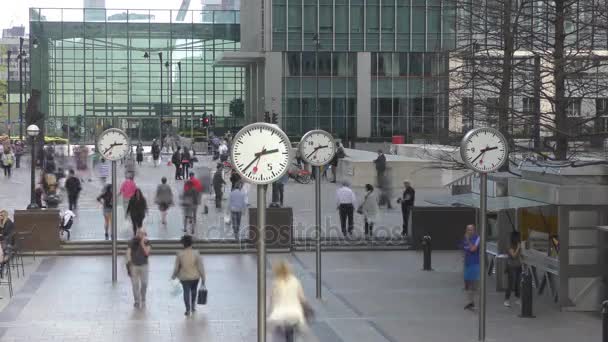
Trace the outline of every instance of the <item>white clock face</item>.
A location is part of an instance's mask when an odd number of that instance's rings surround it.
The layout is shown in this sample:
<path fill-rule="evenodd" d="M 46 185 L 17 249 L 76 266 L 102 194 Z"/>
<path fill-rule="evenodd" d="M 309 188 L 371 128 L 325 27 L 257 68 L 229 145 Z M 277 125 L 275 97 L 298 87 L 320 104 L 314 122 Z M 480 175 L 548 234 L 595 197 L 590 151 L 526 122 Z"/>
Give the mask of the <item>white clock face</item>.
<path fill-rule="evenodd" d="M 98 139 L 97 148 L 98 151 L 104 159 L 112 161 L 118 160 L 124 158 L 128 153 L 130 147 L 129 140 L 125 133 L 118 129 L 108 129 L 101 134 Z"/>
<path fill-rule="evenodd" d="M 320 166 L 325 165 L 331 161 L 336 151 L 334 140 L 330 134 L 321 130 L 314 130 L 305 134 L 300 142 L 299 146 L 298 146 L 300 154 L 304 161 L 314 166 Z"/>
<path fill-rule="evenodd" d="M 286 134 L 277 126 L 264 123 L 255 123 L 245 127 L 239 131 L 233 140 L 231 152 L 233 164 L 237 171 L 242 177 L 250 182 L 257 184 L 268 184 L 277 180 L 287 172 L 291 161 L 291 144 Z"/>
<path fill-rule="evenodd" d="M 461 156 L 466 165 L 477 172 L 491 172 L 496 170 L 501 167 L 506 160 L 508 155 L 506 139 L 499 131 L 491 128 L 481 128 L 473 130 L 466 134 L 461 144 Z"/>

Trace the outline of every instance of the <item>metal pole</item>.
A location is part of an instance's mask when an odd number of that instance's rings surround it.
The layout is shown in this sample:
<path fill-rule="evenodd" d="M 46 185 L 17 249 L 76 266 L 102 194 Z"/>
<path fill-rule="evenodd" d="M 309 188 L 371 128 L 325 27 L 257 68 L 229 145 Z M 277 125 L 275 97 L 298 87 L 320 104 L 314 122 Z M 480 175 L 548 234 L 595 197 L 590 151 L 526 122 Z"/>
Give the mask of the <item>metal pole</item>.
<path fill-rule="evenodd" d="M 164 111 L 163 104 L 163 72 L 162 51 L 157 54 L 159 55 L 160 63 L 160 120 L 159 124 L 160 146 L 162 152 L 162 150 L 164 145 L 163 136 L 163 109 Z"/>
<path fill-rule="evenodd" d="M 29 203 L 28 209 L 38 209 L 38 206 L 36 202 L 35 187 L 35 171 L 36 167 L 35 160 L 36 137 L 32 136 L 31 139 L 31 173 L 30 188 L 31 192 L 30 205 Z"/>
<path fill-rule="evenodd" d="M 194 127 L 194 111 L 192 108 L 191 117 L 191 122 L 190 126 L 191 126 L 190 130 L 191 140 L 193 143 Z"/>
<path fill-rule="evenodd" d="M 266 266 L 265 231 L 266 197 L 267 185 L 258 185 L 257 190 L 257 215 L 258 239 L 257 243 L 258 257 L 258 270 L 257 278 L 258 284 L 257 288 L 258 310 L 257 316 L 258 320 L 258 342 L 266 342 Z"/>
<path fill-rule="evenodd" d="M 112 200 L 112 217 L 111 221 L 112 247 L 112 283 L 115 284 L 117 283 L 117 227 L 118 203 L 117 180 L 117 161 L 112 161 Z"/>
<path fill-rule="evenodd" d="M 23 109 L 23 95 L 22 97 L 23 89 L 22 67 L 23 51 L 23 38 L 20 38 L 19 61 L 18 65 L 19 69 L 19 93 L 20 91 L 19 98 L 19 140 L 23 141 L 23 129 L 22 125 Z"/>
<path fill-rule="evenodd" d="M 313 35 L 313 39 L 315 42 L 315 65 L 316 87 L 316 97 L 315 101 L 316 113 L 316 126 L 318 129 L 320 121 L 319 114 L 320 116 L 319 103 L 319 69 L 318 71 L 319 58 L 318 54 L 319 48 L 319 38 L 318 34 Z"/>
<path fill-rule="evenodd" d="M 480 173 L 480 209 L 479 213 L 480 229 L 479 233 L 480 237 L 479 253 L 480 257 L 480 297 L 479 304 L 480 302 L 479 317 L 479 341 L 485 341 L 486 310 L 486 263 L 485 259 L 486 245 L 486 227 L 487 219 L 486 215 L 487 205 L 487 173 Z"/>
<path fill-rule="evenodd" d="M 10 68 L 11 50 L 8 50 L 7 53 L 7 102 L 8 110 L 7 108 L 8 114 L 8 134 L 10 140 L 11 134 L 12 123 L 11 118 L 11 111 L 10 90 Z"/>
<path fill-rule="evenodd" d="M 179 116 L 178 131 L 180 131 L 182 126 L 182 87 L 181 68 L 181 62 L 178 62 L 177 65 L 178 65 L 179 79 L 179 99 L 180 97 L 179 104 Z"/>
<path fill-rule="evenodd" d="M 321 176 L 320 167 L 315 165 L 314 169 L 315 175 L 315 211 L 316 233 L 316 298 L 321 300 L 322 296 L 322 275 L 321 242 Z"/>

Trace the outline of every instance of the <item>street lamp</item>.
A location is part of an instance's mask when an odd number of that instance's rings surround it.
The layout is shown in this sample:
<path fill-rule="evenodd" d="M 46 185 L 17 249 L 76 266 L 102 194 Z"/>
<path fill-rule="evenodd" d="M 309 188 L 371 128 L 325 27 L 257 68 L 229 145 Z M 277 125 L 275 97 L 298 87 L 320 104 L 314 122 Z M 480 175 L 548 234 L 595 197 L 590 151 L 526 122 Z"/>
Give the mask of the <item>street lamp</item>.
<path fill-rule="evenodd" d="M 30 204 L 28 205 L 27 209 L 37 209 L 39 208 L 36 202 L 35 189 L 35 156 L 36 142 L 36 138 L 40 132 L 39 126 L 33 124 L 28 126 L 26 130 L 27 134 L 31 139 L 31 182 L 30 186 L 31 194 Z"/>

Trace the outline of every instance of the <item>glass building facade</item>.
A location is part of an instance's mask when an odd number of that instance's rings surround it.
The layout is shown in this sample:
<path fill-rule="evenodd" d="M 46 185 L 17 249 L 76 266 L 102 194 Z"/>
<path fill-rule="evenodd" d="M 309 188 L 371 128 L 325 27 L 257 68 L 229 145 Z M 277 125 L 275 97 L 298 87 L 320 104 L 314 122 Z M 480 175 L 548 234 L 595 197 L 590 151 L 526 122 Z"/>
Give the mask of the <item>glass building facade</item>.
<path fill-rule="evenodd" d="M 302 134 L 316 125 L 316 97 L 318 84 L 320 126 L 338 135 L 353 138 L 384 138 L 394 135 L 434 138 L 448 135 L 447 71 L 448 60 L 446 51 L 454 47 L 456 39 L 456 10 L 454 1 L 440 0 L 272 0 L 272 50 L 283 52 L 283 125 L 289 134 Z M 319 38 L 318 54 L 314 38 L 317 33 Z M 370 98 L 360 104 L 364 96 Z"/>
<path fill-rule="evenodd" d="M 217 123 L 222 125 L 222 119 L 229 116 L 229 104 L 233 99 L 245 97 L 243 68 L 216 67 L 213 62 L 223 52 L 240 50 L 239 11 L 110 10 L 106 9 L 30 9 L 30 33 L 40 42 L 31 52 L 32 88 L 40 91 L 40 111 L 46 115 L 46 133 L 52 135 L 66 136 L 67 127 L 73 128 L 71 140 L 91 143 L 99 132 L 110 126 L 123 128 L 135 139 L 148 141 L 159 136 L 161 114 L 167 129 L 189 129 L 190 125 L 199 126 L 202 113 L 215 114 Z"/>

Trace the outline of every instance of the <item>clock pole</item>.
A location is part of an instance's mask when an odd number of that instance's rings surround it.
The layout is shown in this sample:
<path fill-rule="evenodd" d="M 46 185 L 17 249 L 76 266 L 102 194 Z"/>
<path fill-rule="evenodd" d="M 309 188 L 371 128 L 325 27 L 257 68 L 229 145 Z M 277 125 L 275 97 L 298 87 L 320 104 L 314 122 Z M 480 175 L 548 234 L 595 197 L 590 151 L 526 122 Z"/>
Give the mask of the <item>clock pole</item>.
<path fill-rule="evenodd" d="M 316 245 L 315 251 L 316 257 L 316 298 L 321 300 L 322 296 L 322 271 L 321 264 L 322 266 L 321 253 L 321 186 L 321 177 L 320 166 L 313 166 L 315 175 L 315 203 Z"/>
<path fill-rule="evenodd" d="M 258 321 L 258 342 L 266 342 L 266 251 L 265 242 L 266 208 L 266 195 L 267 185 L 259 184 L 257 187 L 257 217 L 258 237 L 257 242 L 258 258 L 257 287 L 258 291 L 257 298 L 258 311 L 257 315 Z"/>
<path fill-rule="evenodd" d="M 112 217 L 111 221 L 112 249 L 112 283 L 115 284 L 117 283 L 117 210 L 118 204 L 117 181 L 117 166 L 116 161 L 112 161 L 112 172 L 111 176 L 112 186 Z"/>
<path fill-rule="evenodd" d="M 481 171 L 480 176 L 480 239 L 479 251 L 480 257 L 480 294 L 479 325 L 479 341 L 485 341 L 486 315 L 486 261 L 485 257 L 486 246 L 487 204 L 487 173 Z"/>

